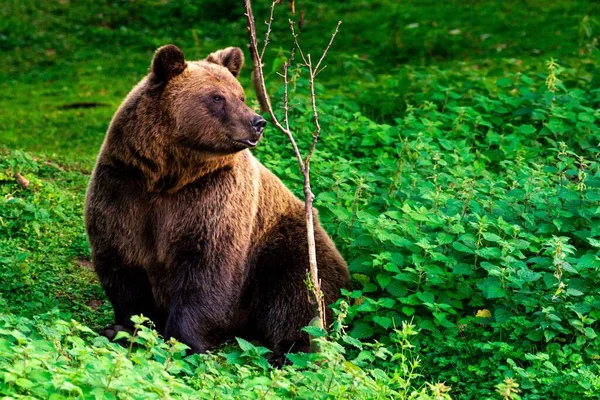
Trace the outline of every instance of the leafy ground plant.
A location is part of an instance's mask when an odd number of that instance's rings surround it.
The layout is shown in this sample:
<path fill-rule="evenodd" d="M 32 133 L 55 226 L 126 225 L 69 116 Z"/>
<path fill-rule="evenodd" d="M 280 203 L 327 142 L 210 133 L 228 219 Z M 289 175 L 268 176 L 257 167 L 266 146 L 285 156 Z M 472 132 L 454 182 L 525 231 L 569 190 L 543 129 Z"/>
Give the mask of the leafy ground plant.
<path fill-rule="evenodd" d="M 380 369 L 365 369 L 345 356 L 344 348 L 331 340 L 325 341 L 321 339 L 321 354 L 298 354 L 291 357 L 292 365 L 277 369 L 271 368 L 265 357 L 269 350 L 237 338 L 239 350 L 184 357 L 187 347 L 175 341 L 164 342 L 155 331 L 146 326 L 149 322 L 145 317 L 134 317 L 135 329 L 132 335 L 122 332 L 119 337 L 132 343 L 127 347 L 108 342 L 106 338 L 97 336 L 95 332 L 73 320 L 69 322 L 59 319 L 55 312 L 38 316 L 32 320 L 8 314 L 0 314 L 0 367 L 3 372 L 0 394 L 22 397 L 49 398 L 53 399 L 69 397 L 103 399 L 245 398 L 254 399 L 295 398 L 301 399 L 336 398 L 374 399 L 391 397 L 424 400 L 449 398 L 446 385 L 440 384 L 414 389 L 412 380 L 418 376 L 415 371 L 419 362 L 414 358 L 408 338 L 416 333 L 413 326 L 405 324 L 401 330 L 396 330 L 398 353 L 381 353 L 380 358 L 397 361 L 407 373 L 391 375 Z M 338 331 L 336 338 L 362 349 L 363 344 Z"/>

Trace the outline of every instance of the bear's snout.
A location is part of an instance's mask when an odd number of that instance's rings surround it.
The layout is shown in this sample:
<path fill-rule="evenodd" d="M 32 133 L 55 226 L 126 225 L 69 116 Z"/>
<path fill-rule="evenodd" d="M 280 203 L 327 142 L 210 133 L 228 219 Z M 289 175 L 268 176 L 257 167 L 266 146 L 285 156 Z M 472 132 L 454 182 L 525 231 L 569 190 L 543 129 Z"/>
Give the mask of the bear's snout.
<path fill-rule="evenodd" d="M 258 115 L 256 115 L 251 118 L 249 126 L 245 124 L 243 136 L 244 137 L 240 138 L 232 137 L 233 140 L 246 146 L 251 148 L 255 147 L 261 138 L 265 127 L 267 122 L 264 118 Z M 242 132 L 238 132 L 238 134 Z"/>
<path fill-rule="evenodd" d="M 251 123 L 252 126 L 255 130 L 258 136 L 257 139 L 259 138 L 263 131 L 265 126 L 266 126 L 267 122 L 264 118 L 258 115 L 253 118 L 253 119 Z"/>

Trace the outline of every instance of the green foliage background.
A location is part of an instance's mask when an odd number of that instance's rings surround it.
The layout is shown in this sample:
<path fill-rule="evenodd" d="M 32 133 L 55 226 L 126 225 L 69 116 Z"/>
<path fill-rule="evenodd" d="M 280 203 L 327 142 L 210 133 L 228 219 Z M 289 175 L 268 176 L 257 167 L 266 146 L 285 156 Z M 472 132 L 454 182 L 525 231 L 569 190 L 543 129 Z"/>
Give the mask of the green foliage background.
<path fill-rule="evenodd" d="M 125 95 L 146 72 L 154 50 L 165 43 L 177 43 L 191 60 L 203 58 L 211 51 L 230 45 L 247 47 L 242 1 L 6 1 L 0 4 L 0 305 L 0 393 L 7 396 L 111 398 L 187 397 L 218 398 L 428 398 L 452 396 L 458 398 L 594 398 L 600 391 L 600 291 L 600 170 L 598 10 L 595 1 L 366 1 L 324 2 L 297 0 L 295 16 L 286 5 L 278 6 L 266 62 L 267 80 L 276 103 L 282 94 L 278 74 L 291 47 L 287 20 L 305 13 L 300 39 L 305 51 L 319 54 L 339 18 L 343 23 L 317 87 L 323 133 L 313 165 L 313 178 L 321 219 L 350 264 L 354 289 L 342 294 L 341 314 L 346 329 L 338 322 L 322 354 L 291 356 L 292 365 L 275 371 L 265 363 L 265 348 L 241 340 L 212 354 L 184 358 L 181 344 L 165 343 L 139 321 L 132 348 L 109 344 L 92 332 L 111 320 L 111 309 L 91 270 L 82 214 L 85 189 L 94 160 L 111 117 Z M 302 188 L 288 140 L 271 128 L 255 154 L 300 196 Z M 305 149 L 312 131 L 305 74 L 294 68 L 291 111 L 299 142 Z M 257 1 L 253 8 L 258 21 L 267 18 L 269 2 Z M 32 182 L 25 191 L 15 181 L 17 171 Z M 252 98 L 248 67 L 240 78 Z"/>

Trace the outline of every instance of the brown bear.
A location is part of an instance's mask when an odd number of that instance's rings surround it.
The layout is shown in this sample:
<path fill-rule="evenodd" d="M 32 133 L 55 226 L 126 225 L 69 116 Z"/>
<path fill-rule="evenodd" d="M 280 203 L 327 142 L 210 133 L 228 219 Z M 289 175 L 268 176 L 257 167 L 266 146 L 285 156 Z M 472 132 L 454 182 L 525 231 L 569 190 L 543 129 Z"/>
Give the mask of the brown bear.
<path fill-rule="evenodd" d="M 260 341 L 273 349 L 275 359 L 291 351 L 308 351 L 308 337 L 301 330 L 314 315 L 306 284 L 308 262 L 304 204 L 252 155 L 249 149 L 255 147 L 267 122 L 245 104 L 244 91 L 236 78 L 243 64 L 243 52 L 238 48 L 227 48 L 211 54 L 203 61 L 186 61 L 179 47 L 167 45 L 156 51 L 148 74 L 128 95 L 113 117 L 96 163 L 87 192 L 85 217 L 95 270 L 114 309 L 115 321 L 101 332 L 112 340 L 118 330 L 132 330 L 130 316 L 138 314 L 148 315 L 165 338 L 174 337 L 189 346 L 193 352 L 203 352 L 234 336 Z M 315 212 L 315 235 L 319 273 L 326 302 L 333 303 L 349 280 L 347 266 L 334 244 L 320 225 Z"/>

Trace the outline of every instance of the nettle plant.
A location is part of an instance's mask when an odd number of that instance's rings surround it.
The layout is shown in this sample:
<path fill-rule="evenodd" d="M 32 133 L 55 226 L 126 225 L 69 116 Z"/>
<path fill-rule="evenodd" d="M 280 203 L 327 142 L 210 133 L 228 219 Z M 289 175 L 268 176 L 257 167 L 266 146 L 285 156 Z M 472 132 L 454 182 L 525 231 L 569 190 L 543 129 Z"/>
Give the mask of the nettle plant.
<path fill-rule="evenodd" d="M 166 342 L 148 325 L 150 321 L 143 317 L 133 317 L 135 329 L 132 335 L 121 331 L 118 338 L 130 342 L 126 347 L 113 343 L 73 320 L 69 322 L 58 319 L 55 313 L 40 316 L 33 320 L 0 313 L 0 368 L 3 372 L 0 394 L 46 398 L 62 398 L 66 397 L 114 399 L 119 398 L 196 399 L 233 398 L 266 399 L 289 398 L 309 399 L 320 398 L 347 398 L 368 399 L 389 397 L 421 400 L 448 399 L 448 387 L 443 384 L 428 385 L 416 390 L 413 384 L 419 364 L 412 354 L 409 338 L 416 334 L 413 326 L 406 324 L 394 332 L 395 353 L 379 348 L 378 357 L 395 361 L 400 369 L 392 377 L 379 368 L 360 368 L 361 362 L 346 361 L 344 348 L 333 340 L 316 337 L 322 330 L 311 332 L 320 345 L 320 353 L 290 356 L 293 365 L 274 370 L 264 357 L 270 350 L 237 338 L 239 349 L 213 354 L 185 356 L 186 346 L 174 340 Z M 337 329 L 334 338 L 370 353 L 372 347 L 344 334 L 342 329 Z"/>
<path fill-rule="evenodd" d="M 319 172 L 321 186 L 330 188 L 317 197 L 317 205 L 326 212 L 321 216 L 336 238 L 344 243 L 356 289 L 344 292 L 351 304 L 349 310 L 350 336 L 389 344 L 389 332 L 404 321 L 412 321 L 423 333 L 416 338 L 418 351 L 426 357 L 427 372 L 455 387 L 459 393 L 495 395 L 494 384 L 517 396 L 505 379 L 513 379 L 523 392 L 543 398 L 552 392 L 590 394 L 600 389 L 598 377 L 600 296 L 597 289 L 600 283 L 600 134 L 597 92 L 566 88 L 559 77 L 567 72 L 551 59 L 546 75 L 521 73 L 490 81 L 485 76 L 469 81 L 471 98 L 464 102 L 460 92 L 413 71 L 415 81 L 426 82 L 443 94 L 417 107 L 409 104 L 405 116 L 394 126 L 375 124 L 357 114 L 339 134 L 349 129 L 361 134 L 349 138 L 340 151 L 354 155 L 350 170 L 337 169 L 334 156 Z M 489 377 L 486 387 L 473 387 L 479 376 Z"/>

